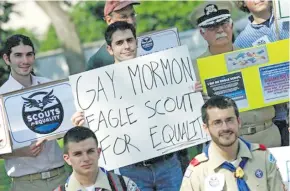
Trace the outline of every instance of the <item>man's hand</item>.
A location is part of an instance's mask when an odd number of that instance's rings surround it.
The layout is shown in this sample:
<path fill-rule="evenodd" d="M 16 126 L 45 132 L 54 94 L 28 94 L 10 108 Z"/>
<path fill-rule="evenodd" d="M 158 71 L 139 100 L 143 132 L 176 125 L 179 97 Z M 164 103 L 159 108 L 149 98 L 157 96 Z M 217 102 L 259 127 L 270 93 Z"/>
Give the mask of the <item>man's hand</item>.
<path fill-rule="evenodd" d="M 32 143 L 30 146 L 25 147 L 19 151 L 22 153 L 22 156 L 29 157 L 36 157 L 42 152 L 44 145 L 47 140 L 45 139 Z"/>
<path fill-rule="evenodd" d="M 13 149 L 12 153 L 5 154 L 0 156 L 0 158 L 5 159 L 9 159 L 19 157 L 36 157 L 42 152 L 44 145 L 47 140 L 45 139 L 41 140 L 40 140 L 33 143 L 29 146 L 28 146 L 14 150 Z"/>
<path fill-rule="evenodd" d="M 71 119 L 72 122 L 74 126 L 82 126 L 84 124 L 85 120 L 84 112 L 83 111 L 79 111 L 75 113 L 74 113 Z"/>
<path fill-rule="evenodd" d="M 201 82 L 197 81 L 196 80 L 194 87 L 194 92 L 201 92 L 204 100 L 205 102 L 211 98 L 207 95 L 207 94 L 203 92 L 203 90 Z"/>
<path fill-rule="evenodd" d="M 194 87 L 194 92 L 202 92 L 203 91 L 201 82 L 197 81 L 196 80 Z"/>

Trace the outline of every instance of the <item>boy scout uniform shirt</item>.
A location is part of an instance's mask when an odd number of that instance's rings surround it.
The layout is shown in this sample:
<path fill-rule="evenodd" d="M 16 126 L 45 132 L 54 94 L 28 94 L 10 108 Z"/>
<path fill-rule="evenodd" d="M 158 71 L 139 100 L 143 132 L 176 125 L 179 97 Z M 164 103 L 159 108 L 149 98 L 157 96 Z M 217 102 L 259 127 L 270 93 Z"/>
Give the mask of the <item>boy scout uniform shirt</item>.
<path fill-rule="evenodd" d="M 184 176 L 180 191 L 228 191 L 238 191 L 237 181 L 234 175 L 234 173 L 229 170 L 220 167 L 226 160 L 219 154 L 212 144 L 210 144 L 208 152 L 209 158 L 206 157 L 205 152 L 195 157 L 187 169 Z M 239 139 L 239 151 L 236 160 L 233 165 L 237 168 L 242 159 L 241 157 L 247 157 L 248 161 L 243 169 L 244 173 L 244 177 L 243 178 L 251 191 L 284 191 L 284 185 L 280 173 L 276 165 L 276 162 L 273 156 L 263 145 L 251 144 L 251 151 L 244 142 Z"/>
<path fill-rule="evenodd" d="M 275 116 L 275 111 L 273 106 L 268 106 L 266 107 L 260 108 L 253 110 L 242 112 L 240 113 L 241 123 L 242 121 L 242 126 L 240 130 L 240 134 L 245 139 L 251 142 L 256 143 L 265 144 L 266 147 L 274 147 L 281 146 L 281 137 L 278 128 L 272 121 Z M 197 80 L 200 81 L 200 77 L 198 68 L 197 63 L 197 59 L 206 57 L 213 56 L 208 47 L 206 51 L 200 56 L 196 59 L 192 61 Z M 233 51 L 240 49 L 234 45 L 233 45 Z"/>
<path fill-rule="evenodd" d="M 101 189 L 101 191 L 112 191 L 109 181 L 105 172 L 102 171 L 100 167 L 99 169 L 96 181 L 94 185 L 95 188 Z M 69 178 L 65 186 L 65 191 L 87 191 L 85 187 L 81 185 L 79 181 L 75 178 L 74 171 L 71 176 Z M 128 178 L 123 176 L 125 183 L 127 187 L 127 191 L 140 191 L 137 186 L 135 182 Z"/>
<path fill-rule="evenodd" d="M 36 157 L 16 157 L 9 159 L 5 159 L 5 166 L 8 176 L 13 177 L 18 177 L 31 174 L 43 172 L 48 171 L 52 169 L 60 167 L 64 165 L 64 162 L 62 156 L 63 153 L 55 140 L 51 141 L 48 141 L 44 144 L 42 152 Z M 8 93 L 9 92 L 19 90 L 25 88 L 10 75 L 8 80 L 1 86 L 0 90 L 0 94 Z M 48 82 L 50 81 L 48 79 L 31 75 L 32 81 L 32 86 Z"/>

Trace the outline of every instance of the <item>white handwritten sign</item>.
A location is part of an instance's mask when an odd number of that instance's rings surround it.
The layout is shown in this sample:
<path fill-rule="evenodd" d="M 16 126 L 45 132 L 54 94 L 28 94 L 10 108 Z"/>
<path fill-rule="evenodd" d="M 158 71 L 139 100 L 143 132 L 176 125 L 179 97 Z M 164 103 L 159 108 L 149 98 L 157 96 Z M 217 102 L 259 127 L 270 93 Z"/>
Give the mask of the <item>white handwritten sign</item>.
<path fill-rule="evenodd" d="M 274 156 L 277 161 L 277 165 L 281 174 L 283 181 L 286 187 L 288 187 L 288 191 L 290 191 L 290 154 L 289 156 L 290 150 L 290 146 L 287 146 L 283 147 L 269 148 L 269 150 Z"/>
<path fill-rule="evenodd" d="M 193 68 L 188 50 L 186 46 L 182 46 L 164 51 L 136 58 L 131 60 L 101 68 L 70 76 L 70 81 L 78 109 L 85 110 L 87 124 L 96 134 L 102 151 L 101 156 L 100 165 L 110 170 L 169 153 L 203 143 L 209 139 L 202 129 L 202 126 L 200 109 L 203 103 L 201 93 L 194 93 L 192 88 L 196 80 Z"/>
<path fill-rule="evenodd" d="M 30 145 L 32 141 L 35 141 L 42 138 L 51 139 L 61 136 L 69 129 L 73 127 L 70 120 L 71 116 L 76 112 L 74 105 L 74 100 L 69 82 L 66 80 L 64 81 L 54 82 L 39 85 L 18 91 L 5 94 L 2 95 L 4 114 L 7 120 L 6 124 L 9 130 L 12 143 L 12 148 L 15 149 Z"/>
<path fill-rule="evenodd" d="M 138 37 L 138 43 L 137 54 L 138 56 L 142 56 L 150 54 L 156 52 L 165 50 L 171 48 L 176 47 L 181 45 L 180 41 L 177 28 L 172 28 L 164 30 L 151 32 L 147 34 L 141 35 L 143 36 Z"/>
<path fill-rule="evenodd" d="M 5 122 L 3 109 L 2 108 L 2 104 L 3 104 L 0 99 L 0 154 L 11 153 L 12 151 L 10 141 L 10 139 L 7 127 Z"/>
<path fill-rule="evenodd" d="M 289 21 L 290 15 L 289 6 L 290 8 L 290 1 L 288 0 L 274 0 L 275 5 L 275 9 L 276 15 L 275 15 L 277 19 L 284 21 L 286 20 Z"/>

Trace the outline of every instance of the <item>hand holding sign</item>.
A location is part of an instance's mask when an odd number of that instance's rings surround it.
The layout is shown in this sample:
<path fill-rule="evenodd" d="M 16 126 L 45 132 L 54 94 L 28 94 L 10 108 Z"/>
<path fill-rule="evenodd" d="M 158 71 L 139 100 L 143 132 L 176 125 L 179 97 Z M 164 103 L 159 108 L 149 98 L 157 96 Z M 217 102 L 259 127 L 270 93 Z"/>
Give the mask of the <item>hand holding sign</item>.
<path fill-rule="evenodd" d="M 74 113 L 71 119 L 72 122 L 74 126 L 82 126 L 84 124 L 85 120 L 84 112 L 82 111 L 76 111 L 78 112 Z"/>

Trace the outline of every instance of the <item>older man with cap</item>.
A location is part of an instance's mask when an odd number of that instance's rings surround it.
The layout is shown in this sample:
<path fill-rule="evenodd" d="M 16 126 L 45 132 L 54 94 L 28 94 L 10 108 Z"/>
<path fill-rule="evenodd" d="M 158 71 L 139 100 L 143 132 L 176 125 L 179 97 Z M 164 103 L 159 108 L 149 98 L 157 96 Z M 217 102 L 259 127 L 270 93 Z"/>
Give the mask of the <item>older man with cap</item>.
<path fill-rule="evenodd" d="M 109 25 L 117 21 L 125 21 L 129 23 L 134 25 L 136 28 L 136 14 L 134 9 L 134 5 L 138 5 L 141 4 L 137 1 L 131 0 L 124 1 L 120 0 L 116 0 L 112 1 L 111 0 L 107 0 L 105 4 L 104 11 L 104 19 L 108 25 Z M 102 67 L 108 65 L 113 64 L 114 62 L 114 57 L 109 54 L 107 50 L 107 44 L 103 44 L 100 49 L 90 58 L 86 67 L 86 70 L 89 70 Z"/>
<path fill-rule="evenodd" d="M 236 50 L 238 49 L 233 45 L 232 41 L 233 31 L 233 24 L 230 12 L 232 8 L 232 3 L 225 1 L 213 2 L 215 1 L 211 1 L 202 4 L 193 11 L 193 14 L 191 14 L 191 19 L 195 19 L 197 22 L 197 24 L 200 28 L 200 33 L 203 37 L 208 43 L 208 48 L 205 53 L 198 57 L 199 58 L 220 54 Z M 264 144 L 268 147 L 273 147 L 281 145 L 281 137 L 278 128 L 272 121 L 275 115 L 275 111 L 273 106 L 266 107 L 244 112 L 242 112 L 240 116 L 242 122 L 242 126 L 240 130 L 240 135 L 245 139 L 250 141 L 254 143 L 259 143 Z M 193 63 L 197 78 L 200 78 L 199 75 L 196 59 Z"/>

